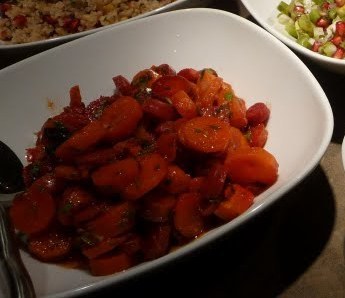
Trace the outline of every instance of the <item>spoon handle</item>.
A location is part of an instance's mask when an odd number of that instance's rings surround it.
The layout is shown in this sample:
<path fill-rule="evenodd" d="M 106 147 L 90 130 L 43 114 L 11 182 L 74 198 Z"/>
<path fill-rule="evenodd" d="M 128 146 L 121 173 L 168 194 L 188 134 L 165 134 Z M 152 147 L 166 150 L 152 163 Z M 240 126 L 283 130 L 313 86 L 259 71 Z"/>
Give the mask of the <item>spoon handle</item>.
<path fill-rule="evenodd" d="M 18 249 L 14 243 L 15 240 L 14 231 L 10 222 L 8 214 L 6 209 L 3 204 L 0 204 L 0 261 L 4 264 L 4 268 L 6 280 L 8 286 L 10 290 L 10 298 L 35 298 L 36 296 L 32 282 L 28 273 L 21 259 Z"/>

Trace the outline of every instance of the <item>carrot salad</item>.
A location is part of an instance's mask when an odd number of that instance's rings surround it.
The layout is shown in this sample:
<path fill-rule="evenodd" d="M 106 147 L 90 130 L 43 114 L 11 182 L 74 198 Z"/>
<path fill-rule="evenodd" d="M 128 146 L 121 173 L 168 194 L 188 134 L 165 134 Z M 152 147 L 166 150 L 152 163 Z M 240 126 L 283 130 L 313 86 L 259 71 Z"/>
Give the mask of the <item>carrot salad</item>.
<path fill-rule="evenodd" d="M 116 89 L 111 96 L 102 96 L 87 104 L 83 102 L 79 86 L 73 86 L 70 90 L 70 102 L 60 114 L 46 120 L 38 133 L 35 147 L 27 149 L 27 163 L 23 175 L 27 190 L 17 195 L 10 210 L 10 216 L 16 230 L 25 235 L 25 246 L 32 256 L 44 262 L 61 262 L 74 261 L 78 267 L 87 270 L 94 275 L 107 275 L 122 271 L 142 262 L 159 258 L 174 249 L 239 216 L 251 206 L 255 197 L 276 182 L 278 175 L 278 164 L 274 156 L 263 148 L 269 135 L 266 126 L 270 116 L 270 110 L 264 102 L 258 102 L 247 108 L 245 101 L 237 96 L 229 83 L 225 82 L 213 69 L 197 70 L 188 67 L 177 72 L 167 63 L 139 71 L 131 80 L 119 75 L 112 78 Z"/>

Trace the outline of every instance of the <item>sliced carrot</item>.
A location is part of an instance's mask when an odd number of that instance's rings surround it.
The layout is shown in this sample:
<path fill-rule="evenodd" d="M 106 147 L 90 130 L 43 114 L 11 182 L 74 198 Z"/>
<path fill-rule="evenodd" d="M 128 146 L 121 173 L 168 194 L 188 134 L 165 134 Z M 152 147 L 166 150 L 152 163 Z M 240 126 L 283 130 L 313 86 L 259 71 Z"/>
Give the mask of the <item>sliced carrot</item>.
<path fill-rule="evenodd" d="M 248 121 L 246 117 L 246 108 L 244 100 L 234 96 L 228 103 L 230 110 L 230 124 L 235 127 L 236 127 L 240 129 L 247 127 Z"/>
<path fill-rule="evenodd" d="M 106 136 L 107 130 L 105 125 L 99 121 L 96 120 L 91 122 L 83 128 L 74 134 L 57 148 L 55 152 L 55 155 L 63 160 L 70 160 L 74 158 L 79 154 L 85 151 L 96 144 Z"/>
<path fill-rule="evenodd" d="M 240 150 L 235 152 L 227 157 L 225 164 L 228 174 L 231 180 L 236 183 L 243 184 L 253 184 L 257 183 L 267 185 L 271 185 L 277 180 L 278 176 L 278 164 L 274 156 L 270 153 L 264 149 L 259 147 L 249 147 L 249 148 Z"/>
<path fill-rule="evenodd" d="M 181 125 L 178 133 L 179 139 L 183 145 L 191 149 L 202 152 L 207 153 L 224 152 L 228 145 L 231 132 L 228 124 L 215 117 L 197 117 L 192 119 Z"/>
<path fill-rule="evenodd" d="M 167 75 L 176 75 L 176 71 L 168 64 L 164 64 L 166 63 L 156 66 L 154 65 L 149 69 L 153 69 L 152 70 L 160 75 L 164 76 Z"/>
<path fill-rule="evenodd" d="M 264 147 L 268 138 L 268 132 L 264 124 L 262 123 L 259 124 L 254 126 L 250 126 L 248 131 L 249 137 L 249 142 L 252 147 Z"/>
<path fill-rule="evenodd" d="M 131 234 L 125 236 L 128 236 L 123 243 L 120 244 L 120 250 L 124 252 L 130 256 L 135 254 L 141 251 L 142 247 L 142 244 L 141 235 L 135 233 L 131 233 Z"/>
<path fill-rule="evenodd" d="M 174 216 L 174 225 L 177 231 L 182 235 L 187 238 L 191 238 L 195 237 L 199 235 L 203 232 L 204 228 L 204 224 L 202 216 L 200 210 L 200 195 L 196 193 L 184 193 L 179 196 L 176 204 Z"/>
<path fill-rule="evenodd" d="M 84 107 L 84 104 L 82 103 L 82 99 L 79 86 L 77 84 L 70 89 L 70 107 L 73 108 Z"/>
<path fill-rule="evenodd" d="M 169 220 L 176 202 L 175 196 L 171 195 L 162 194 L 159 192 L 155 192 L 149 194 L 144 198 L 141 206 L 140 207 L 140 215 L 146 220 L 153 222 L 165 222 Z"/>
<path fill-rule="evenodd" d="M 156 72 L 151 69 L 145 69 L 141 71 L 135 74 L 136 75 L 132 78 L 131 85 L 134 88 L 140 89 L 151 88 L 152 85 L 156 80 L 159 76 Z"/>
<path fill-rule="evenodd" d="M 134 98 L 126 96 L 122 96 L 109 106 L 105 109 L 100 119 L 101 123 L 107 127 L 105 139 L 109 141 L 117 141 L 121 139 L 125 138 L 131 135 L 135 130 L 139 122 L 142 117 L 143 113 L 140 105 Z"/>
<path fill-rule="evenodd" d="M 254 196 L 250 191 L 243 187 L 237 184 L 233 184 L 233 193 L 219 204 L 219 205 L 215 211 L 215 215 L 222 219 L 226 221 L 230 221 L 244 212 L 253 204 Z"/>
<path fill-rule="evenodd" d="M 171 96 L 171 100 L 173 105 L 179 114 L 183 117 L 187 119 L 190 119 L 195 117 L 198 116 L 197 106 L 194 102 L 184 90 L 179 90 Z"/>
<path fill-rule="evenodd" d="M 164 121 L 168 121 L 173 120 L 177 118 L 177 114 L 174 107 L 170 104 L 157 99 L 150 98 L 145 100 L 142 105 L 142 108 L 145 114 L 149 115 L 154 118 Z"/>
<path fill-rule="evenodd" d="M 159 154 L 153 153 L 142 157 L 138 159 L 140 167 L 139 175 L 135 181 L 126 187 L 126 188 L 122 193 L 123 198 L 127 200 L 134 200 L 138 199 L 148 192 L 153 189 L 166 177 L 167 171 L 167 164 L 165 160 Z"/>
<path fill-rule="evenodd" d="M 225 167 L 221 164 L 220 163 L 216 164 L 210 169 L 201 186 L 200 192 L 203 198 L 210 199 L 216 199 L 219 197 L 223 190 L 225 181 L 227 175 Z"/>
<path fill-rule="evenodd" d="M 215 76 L 209 72 L 205 72 L 204 74 L 198 82 L 197 85 L 199 96 L 196 101 L 196 104 L 201 111 L 207 109 L 215 107 L 213 106 L 218 106 L 222 104 L 225 98 L 219 98 L 218 95 L 223 85 L 223 81 L 222 78 Z"/>
<path fill-rule="evenodd" d="M 54 218 L 56 209 L 55 202 L 53 198 L 49 192 L 31 187 L 29 190 L 16 196 L 14 200 L 10 209 L 10 217 L 15 228 L 20 231 L 27 234 L 31 234 L 40 232 L 48 228 L 52 222 Z"/>
<path fill-rule="evenodd" d="M 72 237 L 68 235 L 63 232 L 57 231 L 50 231 L 46 233 L 38 236 L 29 237 L 28 242 L 28 249 L 30 253 L 40 260 L 47 262 L 62 260 L 64 258 L 72 251 L 73 245 Z"/>
<path fill-rule="evenodd" d="M 189 187 L 191 179 L 190 175 L 186 174 L 179 166 L 172 164 L 168 166 L 168 170 L 166 178 L 163 184 L 165 186 L 163 186 L 165 190 L 172 194 L 178 194 L 187 191 Z"/>
<path fill-rule="evenodd" d="M 173 75 L 166 75 L 168 76 L 163 76 L 157 79 L 152 85 L 152 94 L 157 97 L 160 98 L 169 98 L 178 91 L 180 90 L 184 90 L 188 95 L 192 88 L 191 82 L 188 81 L 188 80 L 181 76 Z"/>
<path fill-rule="evenodd" d="M 102 166 L 92 173 L 92 180 L 95 186 L 103 192 L 109 194 L 122 192 L 125 188 L 137 178 L 139 174 L 139 165 L 137 161 L 132 158 L 125 158 L 127 159 L 120 160 L 113 163 Z"/>
<path fill-rule="evenodd" d="M 131 230 L 135 223 L 135 209 L 132 205 L 127 202 L 123 202 L 116 205 L 110 206 L 105 212 L 94 219 L 90 221 L 86 225 L 86 229 L 92 233 L 98 236 L 109 237 L 114 237 L 122 234 Z"/>
<path fill-rule="evenodd" d="M 200 72 L 192 68 L 186 68 L 181 70 L 176 74 L 185 78 L 191 82 L 193 83 L 197 83 L 197 82 L 200 77 Z"/>
<path fill-rule="evenodd" d="M 118 254 L 114 254 L 102 256 L 89 260 L 89 265 L 91 273 L 96 276 L 110 275 L 111 274 L 123 271 L 129 268 L 133 265 L 133 262 L 131 258 L 125 253 L 116 253 Z"/>
<path fill-rule="evenodd" d="M 94 198 L 88 191 L 79 186 L 73 186 L 66 188 L 58 202 L 58 211 L 57 216 L 59 221 L 64 225 L 72 225 L 73 221 L 73 214 L 79 210 L 89 205 L 93 202 Z"/>
<path fill-rule="evenodd" d="M 250 146 L 246 137 L 238 128 L 230 126 L 230 133 L 229 144 L 227 150 L 227 155 L 232 154 L 236 151 L 244 148 L 248 148 Z"/>
<path fill-rule="evenodd" d="M 108 203 L 104 202 L 101 202 L 93 201 L 90 205 L 80 210 L 76 210 L 73 215 L 73 224 L 76 226 L 81 226 L 86 222 L 96 218 L 99 215 L 110 207 Z"/>
<path fill-rule="evenodd" d="M 169 133 L 164 133 L 159 136 L 156 143 L 157 151 L 160 155 L 164 157 L 168 162 L 172 162 L 175 160 L 177 152 L 177 134 L 174 132 L 167 132 Z"/>
<path fill-rule="evenodd" d="M 47 192 L 54 195 L 54 194 L 58 193 L 63 190 L 66 184 L 62 179 L 56 177 L 55 173 L 48 173 L 34 181 L 30 188 L 34 189 L 35 188 L 40 191 L 45 192 Z"/>
<path fill-rule="evenodd" d="M 133 89 L 130 83 L 126 78 L 121 75 L 120 75 L 113 77 L 113 81 L 116 87 L 117 91 L 118 92 L 122 95 L 127 96 L 131 96 L 133 92 Z"/>
<path fill-rule="evenodd" d="M 144 236 L 142 250 L 143 248 L 144 260 L 150 260 L 155 259 L 160 257 L 167 253 L 169 248 L 171 236 L 171 226 L 168 224 L 156 224 L 150 228 L 149 232 Z"/>
<path fill-rule="evenodd" d="M 97 150 L 80 155 L 75 158 L 75 162 L 76 164 L 85 166 L 90 167 L 100 166 L 114 161 L 116 160 L 116 150 L 112 148 L 99 148 Z"/>
<path fill-rule="evenodd" d="M 74 167 L 76 166 L 68 165 L 57 165 L 54 170 L 54 172 L 57 178 L 59 179 L 63 179 L 73 181 L 77 181 L 81 179 L 82 177 L 82 175 L 78 168 Z"/>
<path fill-rule="evenodd" d="M 190 192 L 200 192 L 201 190 L 202 185 L 203 185 L 206 178 L 205 176 L 201 176 L 199 177 L 195 177 L 190 180 L 189 191 Z"/>
<path fill-rule="evenodd" d="M 111 251 L 125 241 L 126 237 L 122 236 L 123 237 L 118 237 L 106 238 L 95 244 L 89 247 L 86 247 L 82 249 L 82 254 L 86 256 L 89 259 L 93 259 Z"/>

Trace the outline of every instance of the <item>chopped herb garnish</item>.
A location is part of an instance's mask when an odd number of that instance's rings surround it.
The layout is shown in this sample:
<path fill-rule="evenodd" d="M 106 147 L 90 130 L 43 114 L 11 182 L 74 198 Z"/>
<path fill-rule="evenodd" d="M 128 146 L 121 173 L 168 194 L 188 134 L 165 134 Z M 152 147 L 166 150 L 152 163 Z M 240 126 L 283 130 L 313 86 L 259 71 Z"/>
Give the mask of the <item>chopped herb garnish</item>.
<path fill-rule="evenodd" d="M 233 95 L 230 91 L 228 94 L 227 92 L 224 96 L 225 100 L 230 101 L 233 99 Z"/>

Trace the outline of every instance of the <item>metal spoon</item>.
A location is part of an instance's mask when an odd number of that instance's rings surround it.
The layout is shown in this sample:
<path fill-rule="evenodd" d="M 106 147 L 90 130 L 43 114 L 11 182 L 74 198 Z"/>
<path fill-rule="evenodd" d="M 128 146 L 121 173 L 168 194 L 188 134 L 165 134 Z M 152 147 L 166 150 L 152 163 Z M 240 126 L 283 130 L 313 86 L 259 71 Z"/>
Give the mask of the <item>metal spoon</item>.
<path fill-rule="evenodd" d="M 14 229 L 9 219 L 7 208 L 9 207 L 10 201 L 8 199 L 12 193 L 11 199 L 13 198 L 16 192 L 22 191 L 24 188 L 24 184 L 22 178 L 22 172 L 23 166 L 21 162 L 14 152 L 6 145 L 0 141 L 0 262 L 2 263 L 1 270 L 3 270 L 7 285 L 8 286 L 11 298 L 35 298 L 36 296 L 31 279 L 21 259 L 19 251 L 15 243 L 15 236 Z"/>

